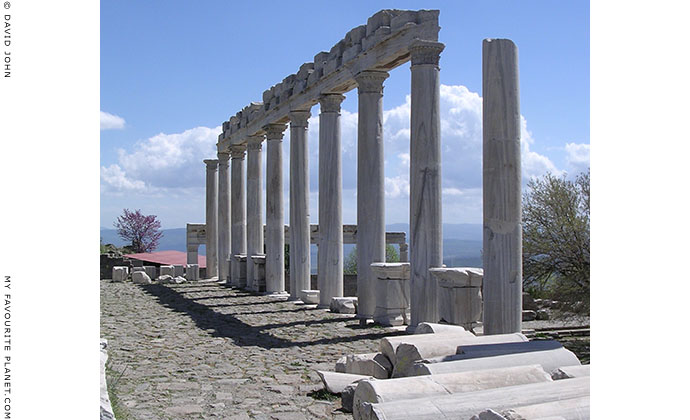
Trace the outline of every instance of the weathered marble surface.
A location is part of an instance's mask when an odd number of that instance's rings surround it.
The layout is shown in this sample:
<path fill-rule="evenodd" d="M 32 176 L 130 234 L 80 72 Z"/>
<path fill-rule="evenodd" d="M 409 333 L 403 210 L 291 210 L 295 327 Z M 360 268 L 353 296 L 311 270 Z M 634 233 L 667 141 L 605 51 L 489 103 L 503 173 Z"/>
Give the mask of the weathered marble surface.
<path fill-rule="evenodd" d="M 400 378 L 381 381 L 362 380 L 356 387 L 353 406 L 353 415 L 356 420 L 365 417 L 362 408 L 363 402 L 376 403 L 398 401 L 434 396 L 472 392 L 476 391 L 531 383 L 546 382 L 552 381 L 551 377 L 538 365 L 531 365 L 506 368 L 482 370 L 475 371 L 418 377 Z"/>
<path fill-rule="evenodd" d="M 246 228 L 247 242 L 247 255 L 251 256 L 263 253 L 263 218 L 262 181 L 263 177 L 262 170 L 262 149 L 263 135 L 249 137 L 247 140 L 247 177 L 246 198 L 247 224 Z M 249 257 L 247 265 L 247 287 L 251 290 L 255 290 L 253 284 L 255 275 L 254 270 L 255 266 Z"/>
<path fill-rule="evenodd" d="M 319 224 L 320 237 L 318 248 L 318 288 L 320 292 L 320 307 L 329 307 L 332 298 L 343 296 L 343 238 L 342 215 L 342 171 L 340 121 L 340 106 L 345 97 L 339 94 L 322 95 L 320 101 L 319 144 Z"/>
<path fill-rule="evenodd" d="M 249 284 L 249 277 L 248 280 L 248 289 L 255 292 L 262 292 L 266 291 L 265 264 L 266 256 L 262 254 L 260 255 L 252 255 L 248 260 L 248 264 L 252 264 L 253 276 L 254 276 L 251 284 Z"/>
<path fill-rule="evenodd" d="M 367 375 L 379 379 L 388 379 L 390 376 L 393 368 L 388 358 L 381 353 L 368 353 L 366 354 L 352 354 L 346 356 L 345 367 L 345 372 L 350 374 Z"/>
<path fill-rule="evenodd" d="M 489 407 L 495 410 L 503 410 L 514 406 L 518 401 L 524 405 L 545 403 L 555 401 L 584 397 L 589 395 L 589 378 L 576 378 L 568 380 L 536 383 L 482 390 L 464 394 L 459 399 L 457 395 L 414 399 L 403 401 L 397 401 L 374 404 L 365 404 L 365 410 L 368 405 L 371 419 L 428 420 L 433 420 L 445 418 L 462 419 L 467 419 Z"/>
<path fill-rule="evenodd" d="M 175 277 L 179 276 L 183 276 L 185 271 L 185 266 L 183 265 L 173 265 L 174 274 L 173 274 Z"/>
<path fill-rule="evenodd" d="M 233 273 L 233 286 L 241 288 L 247 288 L 247 256 L 243 254 L 239 254 L 237 255 L 233 255 L 231 259 L 231 270 Z"/>
<path fill-rule="evenodd" d="M 418 341 L 414 343 L 402 343 L 396 347 L 393 377 L 404 377 L 413 375 L 415 362 L 431 360 L 440 362 L 442 357 L 448 359 L 455 357 L 467 346 L 472 347 L 482 347 L 489 344 L 525 343 L 529 340 L 524 335 L 517 333 L 515 334 L 509 334 L 489 336 L 475 336 L 471 334 L 465 337 L 448 334 L 433 334 L 440 339 L 432 340 Z M 423 337 L 420 335 L 415 335 L 415 337 Z"/>
<path fill-rule="evenodd" d="M 200 279 L 199 272 L 199 265 L 197 264 L 187 264 L 186 267 L 186 271 L 185 275 L 188 281 L 197 281 Z"/>
<path fill-rule="evenodd" d="M 289 114 L 290 122 L 290 213 L 290 300 L 300 299 L 299 291 L 311 288 L 310 280 L 311 272 L 309 197 L 308 119 L 311 115 L 310 110 L 304 111 L 294 111 Z"/>
<path fill-rule="evenodd" d="M 438 334 L 459 332 L 462 333 L 466 331 L 462 326 L 445 324 L 440 324 L 424 322 L 417 325 L 415 329 L 414 334 L 429 334 L 434 333 Z"/>
<path fill-rule="evenodd" d="M 374 321 L 380 324 L 390 326 L 396 326 L 410 323 L 409 315 L 410 305 L 409 263 L 374 263 L 370 265 L 370 272 L 376 279 L 374 293 L 375 291 L 375 304 Z"/>
<path fill-rule="evenodd" d="M 175 269 L 173 265 L 161 265 L 159 270 L 160 276 L 168 275 L 174 277 L 175 277 Z"/>
<path fill-rule="evenodd" d="M 365 379 L 372 379 L 373 377 L 369 375 L 363 375 L 317 370 L 317 373 L 321 379 L 324 385 L 324 388 L 329 392 L 335 394 L 339 394 L 349 385 Z"/>
<path fill-rule="evenodd" d="M 218 243 L 217 247 L 218 263 L 218 277 L 219 281 L 228 282 L 230 277 L 230 268 L 228 261 L 231 255 L 231 192 L 229 165 L 230 155 L 229 153 L 218 152 L 218 199 L 217 222 L 217 231 Z"/>
<path fill-rule="evenodd" d="M 107 349 L 107 340 L 101 338 L 100 341 L 100 420 L 115 420 L 115 418 L 107 389 L 106 370 L 106 366 L 108 358 Z"/>
<path fill-rule="evenodd" d="M 385 196 L 383 120 L 383 82 L 388 76 L 388 72 L 374 71 L 364 71 L 355 76 L 358 86 L 357 186 L 357 276 L 358 318 L 367 319 L 374 318 L 377 305 L 377 277 L 372 271 L 370 265 L 376 262 L 385 262 Z"/>
<path fill-rule="evenodd" d="M 206 274 L 208 278 L 218 277 L 218 271 L 217 236 L 217 175 L 218 159 L 208 159 L 203 161 L 206 165 L 206 258 L 207 267 Z"/>
<path fill-rule="evenodd" d="M 247 223 L 246 206 L 246 186 L 244 166 L 245 166 L 246 149 L 246 145 L 235 145 L 230 148 L 231 160 L 231 247 L 228 259 L 232 258 L 236 255 L 246 255 L 247 249 L 246 224 Z M 233 266 L 231 263 L 231 284 L 237 287 L 241 287 L 243 271 L 246 285 L 246 264 L 243 269 L 241 264 Z"/>
<path fill-rule="evenodd" d="M 144 270 L 148 276 L 152 279 L 156 278 L 157 276 L 157 267 L 155 266 L 143 266 Z"/>
<path fill-rule="evenodd" d="M 137 271 L 132 273 L 132 282 L 135 284 L 151 284 L 152 282 L 151 278 L 147 275 L 145 271 Z"/>
<path fill-rule="evenodd" d="M 284 256 L 284 218 L 283 195 L 283 170 L 282 147 L 283 132 L 286 128 L 286 124 L 271 124 L 265 127 L 267 141 L 266 196 L 266 263 L 265 267 L 266 285 L 266 293 L 283 293 L 285 289 Z"/>
<path fill-rule="evenodd" d="M 549 420 L 555 420 L 559 419 L 566 420 L 590 420 L 590 396 L 583 396 L 583 397 L 567 399 L 511 408 L 502 410 L 499 414 L 492 410 L 485 411 L 476 416 L 474 416 L 469 420 L 475 420 L 475 418 L 481 420 L 487 419 L 496 420 L 524 420 L 528 419 Z M 493 411 L 494 416 L 490 417 L 486 415 L 488 411 Z"/>
<path fill-rule="evenodd" d="M 120 266 L 115 266 L 112 270 L 112 280 L 115 282 L 123 282 L 127 279 L 129 272 L 128 267 Z"/>
<path fill-rule="evenodd" d="M 411 376 L 441 374 L 467 371 L 533 364 L 540 364 L 546 371 L 550 371 L 560 366 L 571 365 L 576 365 L 580 363 L 575 354 L 564 348 L 558 348 L 558 349 L 511 354 L 498 355 L 489 357 L 472 358 L 463 360 L 456 360 L 433 363 L 426 363 L 418 362 L 413 365 L 411 369 Z"/>
<path fill-rule="evenodd" d="M 484 234 L 483 238 L 484 296 L 484 334 L 497 334 L 521 331 L 522 313 L 522 258 L 520 124 L 518 59 L 517 47 L 512 41 L 505 39 L 484 39 L 483 44 L 483 212 Z"/>
<path fill-rule="evenodd" d="M 305 289 L 300 291 L 299 297 L 304 304 L 319 304 L 320 300 L 320 291 L 318 290 Z"/>
<path fill-rule="evenodd" d="M 460 342 L 464 342 L 476 338 L 472 333 L 465 331 L 446 334 L 430 334 L 406 335 L 395 337 L 390 337 L 382 339 L 379 344 L 380 351 L 387 356 L 394 366 L 397 363 L 396 358 L 396 352 L 398 347 L 402 344 L 418 345 L 422 346 L 428 343 L 450 343 L 448 354 L 454 354 Z"/>
<path fill-rule="evenodd" d="M 554 380 L 568 379 L 572 378 L 581 377 L 586 377 L 590 376 L 590 365 L 574 365 L 570 366 L 563 366 L 555 369 L 551 371 L 551 375 Z"/>
<path fill-rule="evenodd" d="M 332 297 L 329 306 L 329 310 L 334 313 L 349 314 L 354 314 L 357 312 L 358 304 L 358 298 L 354 297 Z M 321 295 L 322 291 L 318 294 Z"/>
<path fill-rule="evenodd" d="M 442 254 L 441 150 L 439 58 L 444 45 L 433 41 L 417 40 L 409 46 L 411 58 L 410 173 L 410 267 L 411 325 L 416 325 L 420 322 L 438 322 L 440 318 L 437 301 L 437 282 L 428 272 L 429 268 L 442 266 Z"/>
<path fill-rule="evenodd" d="M 482 320 L 482 296 L 481 291 L 483 272 L 482 268 L 458 267 L 449 267 L 447 268 L 430 268 L 430 273 L 437 279 L 438 287 L 438 298 L 439 314 L 442 320 L 449 323 L 462 326 L 470 331 Z"/>

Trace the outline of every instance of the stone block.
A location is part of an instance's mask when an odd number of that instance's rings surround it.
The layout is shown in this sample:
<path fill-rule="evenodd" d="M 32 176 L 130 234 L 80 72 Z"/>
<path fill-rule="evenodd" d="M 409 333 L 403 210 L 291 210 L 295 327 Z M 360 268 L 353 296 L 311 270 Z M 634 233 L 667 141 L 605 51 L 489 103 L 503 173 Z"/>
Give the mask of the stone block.
<path fill-rule="evenodd" d="M 535 301 L 529 293 L 523 291 L 522 296 L 522 306 L 523 310 L 532 310 L 537 311 L 538 307 Z"/>
<path fill-rule="evenodd" d="M 132 267 L 132 273 L 138 271 L 145 271 L 144 267 L 142 266 L 134 266 L 136 267 Z"/>
<path fill-rule="evenodd" d="M 157 278 L 157 282 L 161 284 L 168 284 L 173 282 L 174 281 L 174 277 L 170 275 L 166 274 L 162 274 Z"/>
<path fill-rule="evenodd" d="M 523 310 L 522 313 L 522 321 L 531 321 L 536 320 L 537 315 L 536 311 L 532 310 Z"/>
<path fill-rule="evenodd" d="M 569 379 L 579 377 L 586 377 L 590 376 L 590 365 L 574 365 L 572 366 L 564 366 L 554 369 L 550 373 L 552 379 L 556 380 Z"/>
<path fill-rule="evenodd" d="M 161 265 L 160 268 L 160 275 L 161 277 L 166 275 L 168 276 L 175 277 L 175 270 L 173 265 Z"/>
<path fill-rule="evenodd" d="M 323 68 L 315 68 L 313 72 L 311 73 L 310 74 L 307 80 L 307 87 L 310 87 L 317 83 L 318 81 L 321 77 L 323 73 Z"/>
<path fill-rule="evenodd" d="M 318 72 L 321 68 L 322 70 L 329 58 L 329 53 L 324 51 L 320 52 L 314 56 L 314 72 Z"/>
<path fill-rule="evenodd" d="M 175 277 L 180 276 L 184 276 L 185 270 L 185 269 L 184 265 L 173 265 L 174 269 L 174 273 L 173 276 Z"/>
<path fill-rule="evenodd" d="M 343 52 L 342 59 L 342 63 L 346 63 L 348 62 L 357 56 L 362 50 L 361 44 L 355 44 L 350 47 Z"/>
<path fill-rule="evenodd" d="M 362 39 L 366 37 L 366 25 L 361 25 L 354 28 L 348 32 L 345 38 L 347 45 L 355 45 L 360 44 Z"/>
<path fill-rule="evenodd" d="M 550 319 L 550 315 L 548 311 L 544 309 L 540 309 L 536 311 L 536 319 L 539 320 L 548 320 Z"/>
<path fill-rule="evenodd" d="M 414 334 L 420 334 L 443 333 L 462 333 L 466 331 L 463 327 L 458 325 L 442 324 L 423 322 L 419 323 L 415 329 Z"/>
<path fill-rule="evenodd" d="M 299 296 L 303 303 L 306 304 L 319 304 L 320 295 L 320 291 L 318 290 L 301 290 Z"/>
<path fill-rule="evenodd" d="M 247 287 L 247 258 L 246 254 L 234 254 L 230 260 L 231 284 L 236 287 L 245 288 Z"/>
<path fill-rule="evenodd" d="M 151 278 L 147 275 L 145 271 L 137 271 L 132 273 L 132 280 L 134 284 L 150 284 L 152 283 Z"/>
<path fill-rule="evenodd" d="M 369 37 L 369 36 L 373 34 L 382 26 L 390 26 L 391 22 L 392 15 L 389 10 L 381 10 L 373 15 L 367 20 L 365 36 Z"/>
<path fill-rule="evenodd" d="M 112 274 L 112 280 L 115 282 L 124 282 L 127 278 L 129 273 L 128 272 L 128 267 L 120 266 L 115 266 L 117 267 L 113 267 Z"/>
<path fill-rule="evenodd" d="M 369 353 L 365 354 L 361 354 L 347 355 L 345 369 L 346 373 L 371 376 L 378 379 L 386 379 L 390 377 L 393 368 L 388 358 L 381 353 Z"/>
<path fill-rule="evenodd" d="M 396 16 L 392 17 L 390 22 L 390 26 L 392 31 L 396 31 L 403 27 L 407 23 L 416 23 L 417 19 L 417 11 L 412 11 L 404 10 Z"/>
<path fill-rule="evenodd" d="M 409 263 L 373 263 L 371 266 L 372 274 L 377 278 L 374 289 L 376 306 L 373 317 L 374 321 L 380 324 L 390 326 L 396 326 L 409 323 L 410 294 L 409 275 L 410 271 L 409 267 Z"/>
<path fill-rule="evenodd" d="M 396 363 L 396 352 L 399 346 L 403 344 L 420 345 L 427 345 L 424 343 L 434 343 L 451 341 L 450 347 L 448 347 L 449 354 L 454 354 L 459 342 L 473 339 L 475 336 L 468 331 L 459 332 L 444 334 L 428 334 L 410 335 L 382 338 L 379 342 L 379 351 L 386 355 L 394 366 Z"/>
<path fill-rule="evenodd" d="M 355 314 L 357 307 L 357 297 L 332 297 L 329 308 L 331 312 L 345 314 Z"/>
<path fill-rule="evenodd" d="M 199 266 L 198 264 L 187 264 L 186 269 L 186 277 L 188 281 L 197 281 L 200 279 Z"/>
<path fill-rule="evenodd" d="M 336 372 L 322 371 L 317 371 L 317 373 L 321 379 L 327 391 L 334 394 L 339 394 L 349 385 L 360 381 L 364 379 L 372 379 L 372 376 L 343 373 Z"/>
<path fill-rule="evenodd" d="M 308 76 L 313 72 L 314 68 L 314 63 L 305 63 L 300 66 L 299 70 L 296 74 L 296 79 L 299 80 L 307 80 Z"/>
<path fill-rule="evenodd" d="M 155 279 L 157 276 L 157 267 L 155 266 L 144 266 L 144 269 L 146 273 L 151 279 Z"/>
<path fill-rule="evenodd" d="M 265 267 L 265 255 L 252 255 L 249 259 L 254 266 L 252 271 L 254 275 L 254 278 L 251 284 L 248 284 L 248 289 L 257 292 L 263 292 L 266 290 Z"/>
<path fill-rule="evenodd" d="M 347 356 L 343 356 L 337 360 L 335 366 L 335 371 L 341 373 L 345 373 L 346 371 Z"/>
<path fill-rule="evenodd" d="M 177 276 L 173 278 L 172 283 L 177 284 L 181 284 L 186 282 L 187 280 L 182 276 Z"/>

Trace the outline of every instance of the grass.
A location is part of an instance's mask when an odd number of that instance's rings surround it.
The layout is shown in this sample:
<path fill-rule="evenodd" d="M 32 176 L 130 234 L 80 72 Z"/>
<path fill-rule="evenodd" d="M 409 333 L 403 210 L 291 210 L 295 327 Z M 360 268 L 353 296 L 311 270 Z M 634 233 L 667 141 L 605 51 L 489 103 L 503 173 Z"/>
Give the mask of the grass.
<path fill-rule="evenodd" d="M 106 381 L 107 389 L 114 415 L 117 420 L 134 420 L 118 398 L 118 388 L 117 388 L 119 380 L 126 370 L 126 366 L 119 374 L 110 367 L 110 358 L 106 364 Z"/>
<path fill-rule="evenodd" d="M 318 389 L 320 390 L 313 391 L 307 394 L 307 396 L 311 397 L 317 400 L 328 401 L 335 401 L 339 399 L 339 395 L 335 394 L 333 394 L 324 389 Z"/>

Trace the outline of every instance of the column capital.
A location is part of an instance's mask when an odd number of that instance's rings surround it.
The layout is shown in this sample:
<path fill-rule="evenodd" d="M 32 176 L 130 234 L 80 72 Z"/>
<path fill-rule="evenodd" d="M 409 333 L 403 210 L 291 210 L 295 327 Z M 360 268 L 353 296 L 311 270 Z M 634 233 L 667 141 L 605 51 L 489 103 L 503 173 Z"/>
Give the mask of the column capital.
<path fill-rule="evenodd" d="M 311 110 L 298 110 L 289 112 L 289 116 L 290 122 L 291 127 L 308 127 L 308 120 L 311 115 Z"/>
<path fill-rule="evenodd" d="M 247 148 L 246 144 L 242 144 L 238 145 L 234 145 L 230 146 L 230 156 L 231 154 L 233 160 L 236 159 L 244 159 L 245 157 L 245 153 Z"/>
<path fill-rule="evenodd" d="M 383 81 L 389 77 L 389 73 L 385 71 L 365 70 L 354 76 L 354 78 L 358 85 L 358 93 L 375 93 L 382 94 L 383 90 Z"/>
<path fill-rule="evenodd" d="M 421 40 L 415 40 L 409 47 L 411 58 L 411 62 L 412 66 L 419 65 L 434 65 L 438 66 L 441 53 L 445 47 L 443 43 Z"/>
<path fill-rule="evenodd" d="M 319 101 L 321 109 L 321 113 L 328 113 L 330 112 L 339 113 L 341 104 L 345 97 L 344 95 L 335 93 L 329 93 L 327 94 L 323 94 L 319 97 Z"/>
<path fill-rule="evenodd" d="M 286 124 L 278 123 L 272 123 L 262 127 L 266 133 L 266 138 L 268 141 L 273 140 L 282 140 L 284 131 L 286 130 L 287 126 Z"/>
<path fill-rule="evenodd" d="M 264 135 L 253 135 L 255 136 L 251 136 L 247 137 L 247 150 L 252 151 L 257 151 L 255 150 L 261 151 L 262 149 L 262 144 L 264 140 Z"/>
<path fill-rule="evenodd" d="M 218 160 L 217 160 L 219 165 L 223 165 L 227 166 L 230 156 L 230 152 L 228 151 L 221 151 L 223 152 L 218 152 Z"/>
<path fill-rule="evenodd" d="M 217 169 L 218 163 L 218 159 L 205 159 L 204 162 L 206 164 L 207 170 L 213 170 Z"/>

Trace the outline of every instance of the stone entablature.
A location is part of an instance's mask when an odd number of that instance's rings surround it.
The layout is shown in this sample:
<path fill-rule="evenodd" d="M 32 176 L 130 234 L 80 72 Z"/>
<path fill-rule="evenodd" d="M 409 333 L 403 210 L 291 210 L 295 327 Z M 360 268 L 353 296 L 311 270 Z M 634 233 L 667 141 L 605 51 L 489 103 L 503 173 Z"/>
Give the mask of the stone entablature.
<path fill-rule="evenodd" d="M 289 123 L 289 112 L 299 110 L 307 110 L 318 102 L 323 93 L 345 93 L 358 86 L 355 78 L 360 72 L 373 70 L 378 71 L 388 71 L 410 61 L 410 47 L 416 40 L 437 41 L 440 28 L 438 24 L 439 10 L 408 11 L 404 10 L 381 10 L 369 18 L 366 25 L 361 25 L 353 29 L 327 52 L 322 51 L 315 55 L 313 62 L 303 64 L 297 72 L 288 76 L 262 94 L 263 102 L 252 102 L 222 124 L 223 133 L 218 136 L 218 151 L 225 151 L 232 145 L 244 143 L 248 137 L 262 131 L 264 126 L 273 123 Z"/>

